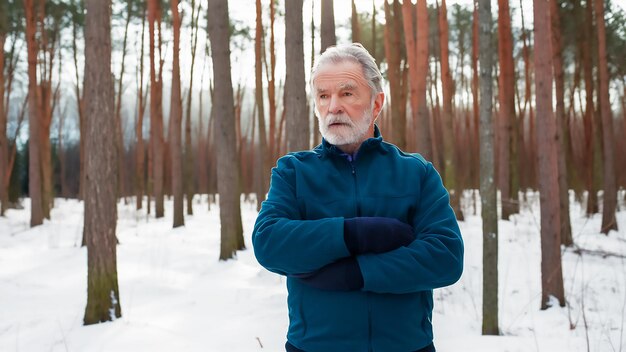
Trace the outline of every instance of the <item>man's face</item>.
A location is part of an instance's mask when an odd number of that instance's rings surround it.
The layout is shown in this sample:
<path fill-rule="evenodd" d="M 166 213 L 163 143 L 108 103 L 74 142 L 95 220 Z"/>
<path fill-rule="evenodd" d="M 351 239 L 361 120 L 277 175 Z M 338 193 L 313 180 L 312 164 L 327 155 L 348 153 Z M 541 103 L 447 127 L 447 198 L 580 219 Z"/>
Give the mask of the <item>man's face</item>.
<path fill-rule="evenodd" d="M 374 116 L 378 114 L 382 105 L 382 93 L 372 102 L 371 89 L 368 85 L 360 65 L 350 61 L 345 61 L 338 64 L 328 64 L 321 67 L 313 83 L 315 94 L 315 102 L 319 123 L 320 133 L 331 144 L 340 146 L 359 143 L 373 135 Z"/>

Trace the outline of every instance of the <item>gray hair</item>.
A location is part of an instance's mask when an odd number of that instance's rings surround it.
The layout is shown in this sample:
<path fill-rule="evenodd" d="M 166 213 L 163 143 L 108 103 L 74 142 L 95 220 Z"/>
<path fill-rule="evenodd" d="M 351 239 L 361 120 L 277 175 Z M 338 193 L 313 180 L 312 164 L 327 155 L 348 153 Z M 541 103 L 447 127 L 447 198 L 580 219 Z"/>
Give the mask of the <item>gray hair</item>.
<path fill-rule="evenodd" d="M 337 64 L 346 61 L 351 61 L 360 64 L 363 70 L 364 75 L 372 92 L 372 100 L 377 93 L 383 92 L 382 83 L 382 75 L 376 64 L 375 60 L 367 50 L 359 43 L 353 43 L 349 44 L 333 46 L 326 49 L 315 61 L 314 65 L 311 72 L 311 85 L 312 85 L 320 68 L 329 63 Z"/>

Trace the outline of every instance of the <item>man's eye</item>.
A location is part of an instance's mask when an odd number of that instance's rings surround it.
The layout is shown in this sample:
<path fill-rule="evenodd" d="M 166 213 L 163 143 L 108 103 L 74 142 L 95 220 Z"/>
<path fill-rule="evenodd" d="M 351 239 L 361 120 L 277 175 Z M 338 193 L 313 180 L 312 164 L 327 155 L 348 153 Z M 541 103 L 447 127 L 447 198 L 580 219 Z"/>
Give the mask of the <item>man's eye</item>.
<path fill-rule="evenodd" d="M 329 95 L 323 94 L 318 97 L 321 99 L 326 99 L 328 96 Z"/>
<path fill-rule="evenodd" d="M 350 92 L 346 92 L 345 91 L 344 96 L 351 96 L 354 95 Z"/>

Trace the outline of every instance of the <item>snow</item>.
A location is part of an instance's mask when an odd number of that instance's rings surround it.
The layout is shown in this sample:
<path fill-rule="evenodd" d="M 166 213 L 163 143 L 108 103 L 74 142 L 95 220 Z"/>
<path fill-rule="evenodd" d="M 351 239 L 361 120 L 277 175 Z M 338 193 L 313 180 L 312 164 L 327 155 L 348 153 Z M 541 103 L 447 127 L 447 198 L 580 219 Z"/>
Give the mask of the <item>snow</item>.
<path fill-rule="evenodd" d="M 247 250 L 239 252 L 236 260 L 219 262 L 219 208 L 198 198 L 194 203 L 194 216 L 185 216 L 186 227 L 172 229 L 170 216 L 158 220 L 134 209 L 134 202 L 118 205 L 117 252 L 120 298 L 122 317 L 112 322 L 88 326 L 82 325 L 87 293 L 87 251 L 81 247 L 83 204 L 75 200 L 56 199 L 50 220 L 33 229 L 29 228 L 29 199 L 24 199 L 24 210 L 10 210 L 0 220 L 0 351 L 247 351 L 282 351 L 288 326 L 285 279 L 267 271 L 256 262 L 252 251 L 250 237 L 256 215 L 255 204 L 242 201 L 242 214 Z M 571 212 L 575 248 L 562 249 L 563 273 L 567 305 L 560 308 L 557 302 L 549 309 L 540 311 L 541 286 L 538 194 L 529 194 L 528 201 L 510 221 L 499 221 L 499 299 L 501 336 L 481 336 L 482 262 L 482 223 L 470 205 L 466 204 L 466 221 L 460 223 L 465 242 L 465 269 L 461 280 L 452 286 L 435 290 L 434 331 L 437 351 L 511 351 L 626 351 L 624 328 L 626 298 L 626 210 L 618 213 L 619 232 L 612 232 L 607 236 L 599 234 L 601 214 L 587 218 L 580 204 L 572 203 Z M 172 200 L 166 202 L 166 216 L 171 214 Z"/>

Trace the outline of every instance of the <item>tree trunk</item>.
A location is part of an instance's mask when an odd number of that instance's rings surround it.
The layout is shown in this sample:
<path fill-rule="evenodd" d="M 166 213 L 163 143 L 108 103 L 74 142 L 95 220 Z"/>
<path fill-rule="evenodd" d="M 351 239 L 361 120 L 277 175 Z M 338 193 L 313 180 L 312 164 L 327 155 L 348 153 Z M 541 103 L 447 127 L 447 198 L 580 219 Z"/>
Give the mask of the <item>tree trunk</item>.
<path fill-rule="evenodd" d="M 565 306 L 561 260 L 560 239 L 560 231 L 561 227 L 558 189 L 557 129 L 552 107 L 552 83 L 553 79 L 552 68 L 551 33 L 549 11 L 549 4 L 544 0 L 533 0 L 535 43 L 535 52 L 534 59 L 536 74 L 535 78 L 537 117 L 537 148 L 542 151 L 538 155 L 540 203 L 541 207 L 541 240 L 542 258 L 541 262 L 542 282 L 542 290 L 541 309 L 549 308 L 550 296 L 556 297 L 561 306 Z"/>
<path fill-rule="evenodd" d="M 498 238 L 497 201 L 495 179 L 494 153 L 495 143 L 492 110 L 493 81 L 492 77 L 493 63 L 493 47 L 491 42 L 492 20 L 490 0 L 477 0 L 478 18 L 481 25 L 478 40 L 479 44 L 480 76 L 480 175 L 480 191 L 482 208 L 483 230 L 483 312 L 482 335 L 499 335 L 498 318 Z"/>
<path fill-rule="evenodd" d="M 592 4 L 587 0 L 587 7 L 585 11 L 583 38 L 580 43 L 582 55 L 586 97 L 586 104 L 584 118 L 585 144 L 585 159 L 588 165 L 592 166 L 586 168 L 585 181 L 588 193 L 587 208 L 587 214 L 591 215 L 598 212 L 597 190 L 594 184 L 595 163 L 594 144 L 594 137 L 595 125 L 594 127 L 595 114 L 593 98 L 593 71 L 591 54 L 593 26 L 592 19 L 593 15 Z"/>
<path fill-rule="evenodd" d="M 51 123 L 55 106 L 58 100 L 58 86 L 53 92 L 52 85 L 52 75 L 57 43 L 60 47 L 60 36 L 59 38 L 60 25 L 59 20 L 53 16 L 50 18 L 46 18 L 46 6 L 44 1 L 39 1 L 36 7 L 36 17 L 40 31 L 40 47 L 43 48 L 43 59 L 39 61 L 41 74 L 38 89 L 40 93 L 40 124 L 39 128 L 40 136 L 40 152 L 42 191 L 42 210 L 45 218 L 50 219 L 50 212 L 54 202 L 53 178 L 52 151 L 50 137 Z"/>
<path fill-rule="evenodd" d="M 275 2 L 270 0 L 270 69 L 265 71 L 268 76 L 268 92 L 269 114 L 269 155 L 272 164 L 276 160 L 277 156 L 276 127 L 276 118 L 277 108 L 276 103 L 275 80 L 276 57 L 275 56 L 275 35 L 274 31 L 275 13 Z"/>
<path fill-rule="evenodd" d="M 444 148 L 443 144 L 441 115 L 441 103 L 439 91 L 436 87 L 436 83 L 439 79 L 439 64 L 440 60 L 439 55 L 435 54 L 434 57 L 434 70 L 429 70 L 428 75 L 427 82 L 429 82 L 428 92 L 431 100 L 431 112 L 430 116 L 432 143 L 432 158 L 434 166 L 438 170 L 444 170 L 444 157 L 443 152 Z M 439 30 L 437 25 L 434 35 L 429 37 L 430 41 L 429 47 L 437 47 L 439 43 L 434 39 L 439 37 Z M 444 172 L 442 174 L 442 178 L 445 179 Z M 433 90 L 435 94 L 433 99 L 432 94 Z"/>
<path fill-rule="evenodd" d="M 602 128 L 604 159 L 604 181 L 603 212 L 601 230 L 602 233 L 607 234 L 612 230 L 618 231 L 618 227 L 616 219 L 617 192 L 614 159 L 613 119 L 612 115 L 610 99 L 608 67 L 607 66 L 607 52 L 606 33 L 604 15 L 604 6 L 603 1 L 595 0 L 595 8 L 598 37 L 599 78 L 600 102 L 600 109 L 602 120 Z"/>
<path fill-rule="evenodd" d="M 151 82 L 150 87 L 150 134 L 152 154 L 153 177 L 152 187 L 154 192 L 155 202 L 155 217 L 159 218 L 164 216 L 163 174 L 164 170 L 163 163 L 163 128 L 162 105 L 162 84 L 161 75 L 163 64 L 159 57 L 159 68 L 158 79 L 155 64 L 155 21 L 159 22 L 159 29 L 158 36 L 161 37 L 160 24 L 160 14 L 159 3 L 155 0 L 148 0 L 148 7 L 149 30 L 150 46 L 150 78 Z M 161 42 L 159 38 L 158 48 L 160 53 Z"/>
<path fill-rule="evenodd" d="M 57 143 L 58 145 L 57 152 L 57 156 L 59 164 L 59 175 L 61 190 L 60 195 L 65 198 L 68 198 L 67 191 L 66 178 L 65 159 L 65 155 L 63 141 L 63 132 L 65 116 L 64 112 L 59 113 L 58 132 L 58 139 Z"/>
<path fill-rule="evenodd" d="M 387 76 L 390 84 L 392 130 L 388 139 L 398 146 L 402 150 L 406 150 L 406 125 L 406 89 L 401 66 L 401 57 L 399 48 L 401 47 L 401 32 L 400 5 L 398 0 L 394 0 L 392 13 L 391 7 L 386 0 L 384 6 L 385 13 L 384 42 L 385 55 L 388 66 Z"/>
<path fill-rule="evenodd" d="M 321 22 L 320 26 L 321 34 L 321 44 L 320 53 L 322 53 L 330 46 L 336 45 L 335 25 L 334 14 L 333 0 L 322 0 L 321 7 Z M 296 23 L 291 23 L 292 27 L 296 30 L 298 29 L 292 25 L 296 25 L 302 33 L 302 22 L 301 18 L 302 6 L 295 5 L 298 7 L 291 7 L 292 10 L 297 11 L 297 16 L 300 20 Z M 292 18 L 295 22 L 297 19 Z M 296 15 L 293 12 L 292 15 Z M 287 3 L 285 5 L 287 8 Z"/>
<path fill-rule="evenodd" d="M 320 54 L 324 52 L 328 47 L 336 45 L 335 23 L 334 16 L 334 7 L 333 0 L 322 0 L 321 6 L 320 43 Z M 314 145 L 320 144 L 317 142 L 322 140 L 319 131 L 319 120 L 313 115 L 314 126 L 315 130 L 313 131 L 314 135 Z M 356 18 L 356 9 L 353 2 L 352 23 L 352 34 L 354 37 L 355 29 L 355 23 L 358 27 L 358 18 Z M 357 36 L 359 36 L 358 29 L 357 30 Z M 287 133 L 288 138 L 291 133 Z M 355 41 L 353 37 L 353 43 Z"/>
<path fill-rule="evenodd" d="M 6 38 L 6 34 L 0 31 L 0 216 L 4 216 L 5 212 L 8 207 L 8 180 L 6 180 L 5 171 L 8 167 L 8 143 L 6 130 L 7 128 L 7 113 L 4 106 L 5 96 L 4 58 L 4 46 Z M 6 13 L 1 15 L 6 21 Z"/>
<path fill-rule="evenodd" d="M 198 21 L 202 6 L 201 1 L 196 11 L 195 0 L 191 1 L 192 10 L 191 19 L 192 23 L 191 30 L 192 35 L 191 40 L 191 67 L 189 88 L 188 92 L 186 105 L 185 130 L 185 141 L 184 156 L 185 160 L 184 169 L 184 175 L 183 179 L 187 203 L 187 215 L 193 215 L 193 210 L 194 184 L 193 171 L 192 173 L 194 158 L 192 144 L 191 121 L 191 117 L 195 59 L 197 50 L 198 28 L 199 30 Z"/>
<path fill-rule="evenodd" d="M 9 187 L 11 174 L 9 170 L 9 141 L 7 135 L 7 129 L 9 106 L 9 102 L 13 72 L 13 62 L 15 55 L 15 39 L 12 41 L 7 72 L 7 78 L 5 78 L 5 59 L 4 46 L 10 29 L 3 25 L 0 29 L 0 216 L 4 216 L 9 204 Z M 9 7 L 7 1 L 0 3 L 0 23 L 8 23 L 9 19 Z M 5 79 L 6 81 L 7 88 L 5 91 Z M 14 32 L 14 35 L 18 34 Z"/>
<path fill-rule="evenodd" d="M 243 241 L 240 205 L 239 176 L 238 168 L 239 162 L 236 147 L 234 119 L 234 106 L 231 73 L 229 42 L 230 43 L 228 5 L 227 0 L 209 0 L 208 11 L 208 29 L 211 45 L 215 87 L 213 104 L 216 120 L 216 143 L 220 149 L 217 159 L 218 186 L 220 209 L 221 239 L 220 260 L 226 260 L 232 258 L 237 250 L 245 248 Z"/>
<path fill-rule="evenodd" d="M 432 159 L 433 155 L 433 149 L 431 136 L 430 119 L 427 108 L 426 97 L 427 78 L 429 69 L 429 44 L 428 46 L 429 30 L 428 10 L 426 0 L 417 0 L 416 7 L 417 28 L 416 45 L 417 81 L 417 119 L 414 124 L 414 129 L 417 129 L 415 136 L 417 139 L 417 150 L 427 159 Z"/>
<path fill-rule="evenodd" d="M 523 162 L 529 166 L 525 168 L 520 178 L 525 181 L 522 183 L 525 188 L 533 188 L 536 184 L 536 174 L 535 143 L 533 142 L 535 137 L 534 116 L 534 108 L 530 102 L 532 93 L 531 92 L 532 81 L 529 41 L 530 43 L 529 33 L 525 27 L 523 5 L 523 1 L 520 0 L 520 9 L 522 28 L 522 54 L 524 62 L 525 93 L 524 100 L 524 107 L 520 115 L 520 125 L 524 126 L 523 120 L 525 116 L 527 107 L 529 112 L 528 121 L 529 129 L 528 138 L 519 138 L 527 144 L 522 144 L 519 149 L 525 151 L 520 154 L 524 156 Z"/>
<path fill-rule="evenodd" d="M 73 58 L 76 82 L 75 85 L 75 97 L 77 105 L 77 109 L 79 120 L 79 174 L 80 172 L 79 181 L 79 191 L 78 198 L 83 200 L 83 193 L 85 178 L 85 168 L 84 161 L 85 149 L 84 151 L 85 143 L 85 137 L 86 133 L 84 127 L 85 124 L 83 116 L 84 116 L 83 97 L 80 90 L 80 82 L 78 60 L 77 38 L 78 34 L 79 19 L 83 12 L 83 8 L 73 0 L 72 3 L 72 42 Z M 83 245 L 86 244 L 83 238 Z"/>
<path fill-rule="evenodd" d="M 173 213 L 173 227 L 175 228 L 184 225 L 184 202 L 182 172 L 182 155 L 181 134 L 182 112 L 180 73 L 179 55 L 180 49 L 180 32 L 181 22 L 178 10 L 178 0 L 171 0 L 172 21 L 173 29 L 173 50 L 172 81 L 170 111 L 168 133 L 169 131 L 169 140 L 171 168 L 172 192 L 174 196 Z"/>
<path fill-rule="evenodd" d="M 562 51 L 560 21 L 559 4 L 559 0 L 550 0 L 550 14 L 552 33 L 552 54 L 556 91 L 556 112 L 557 134 L 559 141 L 557 146 L 559 185 L 559 197 L 561 228 L 561 244 L 567 246 L 571 246 L 573 242 L 571 231 L 571 223 L 569 213 L 568 176 L 566 160 L 566 151 L 569 143 L 568 138 L 569 132 L 566 121 L 564 100 L 565 96 L 564 83 L 564 76 Z"/>
<path fill-rule="evenodd" d="M 472 155 L 479 155 L 479 126 L 480 122 L 479 118 L 480 114 L 479 105 L 479 73 L 478 69 L 479 49 L 478 5 L 477 0 L 473 0 L 473 4 L 474 8 L 473 13 L 472 36 L 472 81 L 471 85 L 473 110 L 473 129 L 471 133 L 473 136 Z M 480 172 L 474 172 L 473 184 L 475 185 L 480 183 L 479 176 Z M 475 158 L 472 164 L 476 165 L 480 163 L 479 158 Z"/>
<path fill-rule="evenodd" d="M 4 153 L 5 163 L 0 165 L 0 170 L 5 173 L 0 178 L 4 180 L 0 186 L 4 191 L 4 198 L 0 197 L 0 216 L 2 216 L 7 209 L 11 200 L 10 193 L 11 176 L 16 155 L 16 146 L 15 142 L 20 130 L 23 121 L 26 105 L 28 101 L 28 93 L 23 101 L 22 108 L 18 114 L 18 120 L 15 135 L 11 143 L 6 134 L 6 129 L 8 121 L 8 113 L 10 110 L 10 98 L 12 91 L 12 86 L 15 76 L 15 71 L 20 55 L 16 55 L 16 43 L 21 33 L 15 31 L 11 33 L 12 40 L 9 51 L 8 64 L 6 68 L 6 77 L 4 73 L 4 53 L 0 54 L 2 56 L 0 74 L 3 78 L 0 81 L 2 83 L 0 99 L 2 99 L 0 113 L 0 119 L 4 118 L 4 122 L 1 123 L 0 129 L 5 129 L 0 138 L 4 138 L 4 144 L 0 143 L 0 154 Z M 4 21 L 8 21 L 8 15 L 5 10 L 4 15 Z M 6 81 L 6 91 L 5 88 L 5 79 Z M 6 148 L 3 152 L 2 148 Z"/>
<path fill-rule="evenodd" d="M 30 226 L 33 227 L 43 223 L 42 195 L 40 149 L 40 97 L 37 80 L 37 59 L 39 50 L 36 35 L 35 6 L 32 0 L 24 0 L 25 16 L 25 26 L 28 55 L 29 98 L 29 195 L 31 199 L 31 213 Z"/>
<path fill-rule="evenodd" d="M 208 155 L 207 151 L 208 145 L 208 136 L 204 134 L 204 118 L 203 109 L 204 105 L 203 100 L 204 94 L 201 88 L 198 93 L 198 99 L 199 103 L 198 112 L 199 119 L 198 123 L 198 127 L 196 131 L 197 141 L 196 147 L 197 155 L 196 153 L 197 167 L 198 193 L 203 194 L 209 192 L 208 187 L 208 174 L 207 169 Z M 203 87 L 207 57 L 205 54 L 203 57 L 203 66 L 200 81 L 200 87 Z M 208 52 L 208 40 L 205 43 L 205 53 Z M 210 121 L 208 121 L 207 125 L 210 125 Z"/>
<path fill-rule="evenodd" d="M 130 0 L 127 0 L 127 15 L 125 25 L 124 36 L 122 50 L 122 54 L 121 69 L 119 79 L 115 107 L 115 127 L 116 143 L 118 151 L 118 187 L 117 194 L 118 198 L 124 197 L 125 193 L 124 174 L 124 155 L 125 153 L 124 146 L 121 113 L 123 79 L 125 71 L 125 66 L 126 50 L 128 34 L 128 30 L 131 18 L 131 12 L 132 4 Z"/>
<path fill-rule="evenodd" d="M 267 153 L 267 146 L 265 122 L 263 88 L 262 65 L 263 32 L 262 21 L 262 7 L 261 0 L 256 0 L 256 22 L 255 45 L 255 97 L 258 115 L 259 137 L 258 159 L 260 160 L 260 169 L 256 170 L 257 182 L 256 180 L 257 208 L 259 212 L 262 203 L 265 199 L 268 187 L 268 175 L 270 171 L 269 159 Z M 252 137 L 254 140 L 254 133 Z"/>
<path fill-rule="evenodd" d="M 360 25 L 359 22 L 358 14 L 354 0 L 352 0 L 351 3 L 351 10 L 352 8 L 351 17 L 351 26 L 352 42 L 356 42 L 360 43 L 361 41 Z M 371 37 L 374 38 L 372 42 L 376 42 L 375 37 Z"/>
<path fill-rule="evenodd" d="M 376 58 L 376 51 L 377 53 L 376 44 L 377 40 L 375 39 L 377 38 L 376 33 L 376 4 L 375 0 L 372 0 L 372 27 L 371 31 L 372 43 L 372 57 Z M 380 67 L 380 63 L 377 63 L 379 67 Z"/>
<path fill-rule="evenodd" d="M 9 148 L 8 153 L 8 165 L 6 171 L 4 175 L 4 179 L 6 183 L 6 188 L 9 190 L 8 199 L 9 202 L 16 202 L 18 199 L 12 199 L 10 193 L 11 179 L 12 173 L 17 155 L 17 147 L 16 142 L 17 138 L 20 134 L 21 128 L 25 115 L 26 108 L 28 101 L 28 93 L 22 102 L 21 108 L 18 113 L 18 118 L 17 125 L 14 136 L 8 143 Z M 7 92 L 8 95 L 11 92 Z"/>
<path fill-rule="evenodd" d="M 142 20 L 141 43 L 140 52 L 138 60 L 139 72 L 137 99 L 138 100 L 137 109 L 137 121 L 135 130 L 136 136 L 136 172 L 135 176 L 136 188 L 136 210 L 142 209 L 143 197 L 145 192 L 144 173 L 145 168 L 144 155 L 143 124 L 143 120 L 145 112 L 144 85 L 144 64 L 143 66 L 145 23 L 146 15 L 144 6 L 142 14 Z"/>
<path fill-rule="evenodd" d="M 87 241 L 88 263 L 88 295 L 83 324 L 88 325 L 112 320 L 121 317 L 120 299 L 118 286 L 116 260 L 116 224 L 117 220 L 116 197 L 116 141 L 109 137 L 115 134 L 114 113 L 114 91 L 113 78 L 110 70 L 111 64 L 111 1 L 86 0 L 85 49 L 85 94 L 87 123 L 86 168 L 85 209 L 84 224 Z"/>
<path fill-rule="evenodd" d="M 416 30 L 414 26 L 414 16 L 415 6 L 409 1 L 403 1 L 402 6 L 402 12 L 403 28 L 406 52 L 406 60 L 409 66 L 409 99 L 411 113 L 407 124 L 409 127 L 410 131 L 407 131 L 407 148 L 414 151 L 416 147 L 415 134 L 417 130 L 418 112 L 418 69 L 416 49 Z M 428 147 L 431 147 L 431 143 L 428 143 Z M 394 12 L 397 8 L 394 6 Z M 421 152 L 420 148 L 416 149 Z M 432 161 L 432 154 L 430 158 Z M 396 4 L 394 0 L 394 5 Z"/>
<path fill-rule="evenodd" d="M 305 88 L 304 59 L 303 42 L 302 0 L 293 0 L 285 3 L 285 14 L 286 34 L 285 38 L 286 58 L 286 72 L 285 91 L 289 92 L 285 102 L 285 108 L 288 136 L 287 147 L 288 151 L 308 150 L 310 137 L 307 109 L 307 98 Z M 334 38 L 334 20 L 323 19 L 332 15 L 332 10 L 322 17 L 322 53 L 325 49 L 324 45 L 333 45 L 328 40 Z M 329 28 L 331 26 L 328 22 L 332 22 L 332 32 Z M 323 10 L 325 3 L 330 1 L 326 0 L 323 3 Z"/>
<path fill-rule="evenodd" d="M 443 119 L 444 159 L 444 183 L 450 194 L 450 202 L 458 220 L 463 220 L 464 216 L 460 205 L 460 201 L 462 194 L 461 176 L 456 167 L 462 162 L 455 153 L 455 135 L 454 131 L 455 127 L 452 108 L 452 104 L 454 93 L 454 84 L 450 70 L 449 59 L 449 31 L 448 26 L 446 1 L 442 0 L 438 18 L 440 34 L 439 38 L 441 54 L 441 78 L 443 97 Z"/>
<path fill-rule="evenodd" d="M 153 141 L 152 120 L 152 113 L 150 113 L 150 117 L 151 127 L 149 133 L 147 152 L 147 181 L 146 185 L 147 205 L 147 214 L 150 215 L 151 213 L 152 202 L 151 200 L 153 193 L 153 188 L 154 179 L 153 175 L 154 171 L 153 160 L 154 145 Z M 152 94 L 152 88 L 150 85 L 150 94 Z M 152 111 L 152 106 L 150 106 L 150 107 Z M 152 103 L 149 104 L 152 105 Z"/>
<path fill-rule="evenodd" d="M 426 0 L 417 0 L 416 8 L 417 24 L 417 31 L 413 26 L 413 7 L 410 1 L 404 1 L 402 9 L 406 48 L 407 52 L 407 59 L 409 63 L 409 70 L 410 96 L 412 119 L 412 126 L 415 131 L 416 147 L 417 151 L 422 154 L 425 159 L 432 160 L 433 155 L 432 150 L 432 146 L 430 122 L 426 101 L 426 93 L 428 70 L 428 28 L 429 24 Z"/>
<path fill-rule="evenodd" d="M 499 103 L 499 113 L 497 127 L 498 132 L 497 137 L 498 173 L 497 177 L 502 207 L 502 219 L 508 220 L 511 214 L 515 213 L 515 200 L 511 191 L 512 172 L 511 167 L 515 158 L 512 152 L 514 144 L 512 131 L 515 121 L 514 90 L 515 78 L 513 58 L 513 48 L 511 28 L 511 19 L 509 7 L 509 0 L 498 0 L 498 55 L 500 62 L 499 87 L 500 91 L 498 95 Z"/>
<path fill-rule="evenodd" d="M 208 183 L 207 188 L 210 196 L 210 200 L 208 203 L 208 209 L 210 212 L 211 199 L 215 199 L 214 196 L 217 192 L 217 156 L 215 150 L 215 128 L 216 122 L 215 107 L 212 103 L 209 114 L 206 149 L 208 162 L 208 175 L 207 179 Z M 211 101 L 213 102 L 215 98 L 213 84 L 211 81 L 210 86 L 210 93 Z"/>
<path fill-rule="evenodd" d="M 313 120 L 313 146 L 318 146 L 321 142 L 321 133 L 319 133 L 319 122 L 315 114 L 315 110 L 311 108 L 311 116 Z M 311 18 L 311 69 L 314 67 L 316 54 L 315 43 L 315 34 L 316 30 L 315 25 L 315 19 L 313 15 Z M 315 7 L 315 1 L 311 1 L 311 13 L 315 13 L 314 5 Z"/>

